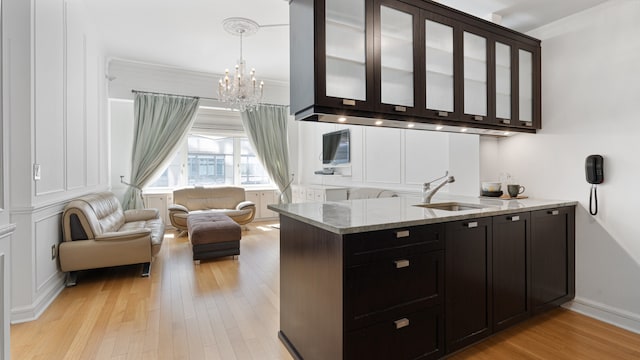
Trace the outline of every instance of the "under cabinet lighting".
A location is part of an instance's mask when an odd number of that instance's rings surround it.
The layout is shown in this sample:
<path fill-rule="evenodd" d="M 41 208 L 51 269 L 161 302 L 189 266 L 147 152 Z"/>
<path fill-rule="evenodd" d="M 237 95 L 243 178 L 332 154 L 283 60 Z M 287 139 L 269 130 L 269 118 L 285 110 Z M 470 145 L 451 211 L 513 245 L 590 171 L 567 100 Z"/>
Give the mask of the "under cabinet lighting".
<path fill-rule="evenodd" d="M 339 117 L 338 119 L 338 123 L 339 122 L 343 123 L 346 122 L 347 119 L 344 117 Z"/>
<path fill-rule="evenodd" d="M 435 127 L 437 128 L 434 128 L 438 131 L 442 130 L 443 128 L 443 126 L 439 126 L 441 125 Z"/>
<path fill-rule="evenodd" d="M 505 131 L 503 135 L 505 136 L 509 136 L 510 134 L 510 132 L 509 131 Z"/>
<path fill-rule="evenodd" d="M 375 125 L 378 126 L 382 125 L 383 123 L 383 121 L 381 120 L 377 120 L 376 122 L 375 120 Z"/>
<path fill-rule="evenodd" d="M 414 128 L 415 126 L 415 124 L 414 123 L 410 123 L 406 126 L 409 128 Z"/>
<path fill-rule="evenodd" d="M 468 129 L 467 128 L 463 128 L 459 131 L 463 132 L 467 132 Z"/>

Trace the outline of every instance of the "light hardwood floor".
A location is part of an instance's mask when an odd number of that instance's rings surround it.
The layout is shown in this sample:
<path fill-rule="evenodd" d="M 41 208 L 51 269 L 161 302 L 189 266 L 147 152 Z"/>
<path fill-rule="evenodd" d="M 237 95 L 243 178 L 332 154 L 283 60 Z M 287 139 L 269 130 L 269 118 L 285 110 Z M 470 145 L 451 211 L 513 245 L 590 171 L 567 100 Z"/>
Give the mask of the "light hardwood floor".
<path fill-rule="evenodd" d="M 76 287 L 65 289 L 37 321 L 11 326 L 11 359 L 280 359 L 292 359 L 277 338 L 279 306 L 279 268 L 278 241 L 279 231 L 268 226 L 273 223 L 256 223 L 249 225 L 249 231 L 244 231 L 239 260 L 226 259 L 203 262 L 196 267 L 191 260 L 191 252 L 187 238 L 175 238 L 175 233 L 168 232 L 161 251 L 153 265 L 150 278 L 139 278 L 140 266 L 133 266 L 89 271 L 81 273 Z M 566 310 L 555 310 L 535 319 L 530 320 L 455 355 L 454 359 L 640 359 L 640 336 Z"/>

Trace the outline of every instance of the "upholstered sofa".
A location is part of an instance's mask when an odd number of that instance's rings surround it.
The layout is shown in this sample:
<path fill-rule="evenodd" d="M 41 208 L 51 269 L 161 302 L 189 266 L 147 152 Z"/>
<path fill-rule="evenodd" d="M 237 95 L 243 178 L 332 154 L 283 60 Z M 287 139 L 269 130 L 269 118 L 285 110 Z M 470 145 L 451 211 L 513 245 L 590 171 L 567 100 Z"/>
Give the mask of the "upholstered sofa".
<path fill-rule="evenodd" d="M 123 210 L 117 197 L 112 192 L 101 192 L 76 198 L 67 204 L 63 213 L 63 241 L 59 246 L 59 257 L 60 267 L 63 272 L 67 272 L 67 286 L 75 285 L 76 279 L 76 271 L 97 268 L 143 263 L 142 276 L 149 276 L 150 266 L 153 258 L 160 250 L 164 234 L 164 224 L 157 209 Z"/>
<path fill-rule="evenodd" d="M 244 188 L 231 186 L 219 186 L 217 187 L 193 187 L 178 189 L 173 192 L 173 197 L 174 205 L 169 207 L 169 216 L 172 226 L 182 231 L 187 231 L 187 218 L 189 214 L 196 213 L 220 213 L 228 216 L 241 226 L 250 223 L 254 219 L 256 211 L 255 204 L 250 201 L 246 201 Z"/>

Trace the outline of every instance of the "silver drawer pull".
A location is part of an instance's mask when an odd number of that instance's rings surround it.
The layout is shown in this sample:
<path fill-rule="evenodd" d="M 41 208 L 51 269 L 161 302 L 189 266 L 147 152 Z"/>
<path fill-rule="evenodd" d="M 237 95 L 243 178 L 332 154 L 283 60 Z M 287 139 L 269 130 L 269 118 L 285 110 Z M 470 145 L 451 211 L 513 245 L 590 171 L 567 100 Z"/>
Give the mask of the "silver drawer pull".
<path fill-rule="evenodd" d="M 557 210 L 551 210 L 553 211 L 548 211 L 549 216 L 550 215 L 554 215 L 554 216 L 559 214 L 559 211 Z"/>
<path fill-rule="evenodd" d="M 404 106 L 394 106 L 394 111 L 399 112 L 406 112 L 407 110 L 408 109 Z"/>
<path fill-rule="evenodd" d="M 396 238 L 400 238 L 409 237 L 410 235 L 410 234 L 409 230 L 404 230 L 400 231 L 396 231 Z"/>
<path fill-rule="evenodd" d="M 472 120 L 481 121 L 483 120 L 483 116 L 478 115 L 474 115 L 472 118 L 474 119 Z"/>
<path fill-rule="evenodd" d="M 410 325 L 409 319 L 405 318 L 404 318 L 394 321 L 394 323 L 396 327 L 396 329 L 400 329 L 406 327 Z"/>
<path fill-rule="evenodd" d="M 401 259 L 403 260 L 396 260 L 394 261 L 396 268 L 400 269 L 401 268 L 409 267 L 410 265 L 410 261 L 406 259 Z"/>
<path fill-rule="evenodd" d="M 531 127 L 533 126 L 532 122 L 524 122 L 524 126 Z"/>
<path fill-rule="evenodd" d="M 504 119 L 500 121 L 503 123 L 501 124 L 510 124 L 511 122 L 510 120 Z"/>
<path fill-rule="evenodd" d="M 520 219 L 520 217 L 518 216 L 513 216 L 509 218 L 507 218 L 511 221 L 516 222 L 514 221 L 519 221 Z"/>
<path fill-rule="evenodd" d="M 342 103 L 344 104 L 342 105 L 349 106 L 354 106 L 356 105 L 356 101 L 351 99 L 343 99 Z"/>
<path fill-rule="evenodd" d="M 465 225 L 469 228 L 474 228 L 478 227 L 478 222 L 470 222 Z"/>
<path fill-rule="evenodd" d="M 449 113 L 445 111 L 439 111 L 437 114 L 438 116 L 443 117 L 448 117 Z"/>

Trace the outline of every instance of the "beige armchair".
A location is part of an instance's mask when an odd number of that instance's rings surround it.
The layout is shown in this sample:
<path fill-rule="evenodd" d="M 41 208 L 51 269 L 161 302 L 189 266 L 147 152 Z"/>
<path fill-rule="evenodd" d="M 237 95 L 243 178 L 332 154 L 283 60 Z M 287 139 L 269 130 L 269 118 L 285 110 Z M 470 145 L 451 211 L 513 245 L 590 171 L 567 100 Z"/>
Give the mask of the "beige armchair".
<path fill-rule="evenodd" d="M 250 223 L 254 219 L 256 211 L 255 203 L 246 200 L 244 187 L 224 186 L 219 187 L 192 187 L 175 190 L 173 194 L 174 205 L 169 207 L 169 216 L 172 226 L 182 231 L 187 231 L 187 215 L 197 213 L 220 213 L 228 216 L 241 226 Z"/>
<path fill-rule="evenodd" d="M 112 192 L 103 192 L 84 196 L 73 200 L 65 207 L 63 215 L 63 241 L 59 246 L 59 257 L 60 267 L 63 272 L 67 272 L 66 286 L 72 286 L 76 284 L 76 271 L 97 268 L 143 263 L 142 276 L 149 276 L 151 262 L 154 256 L 159 252 L 164 235 L 164 224 L 157 209 L 123 210 L 119 201 Z"/>

